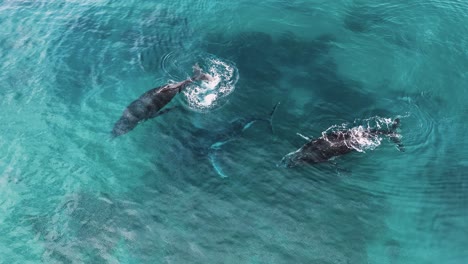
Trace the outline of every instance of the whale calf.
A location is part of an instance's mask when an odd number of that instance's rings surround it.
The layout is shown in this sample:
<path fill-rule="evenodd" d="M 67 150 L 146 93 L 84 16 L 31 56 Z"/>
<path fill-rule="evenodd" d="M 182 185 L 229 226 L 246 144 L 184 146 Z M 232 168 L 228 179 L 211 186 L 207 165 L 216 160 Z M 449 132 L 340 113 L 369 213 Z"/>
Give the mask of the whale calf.
<path fill-rule="evenodd" d="M 174 108 L 169 108 L 163 109 L 172 99 L 188 85 L 196 81 L 203 80 L 210 80 L 211 76 L 202 72 L 201 68 L 197 64 L 193 66 L 194 74 L 192 77 L 180 82 L 167 84 L 147 91 L 137 99 L 127 106 L 119 120 L 115 123 L 111 133 L 113 138 L 120 136 L 129 132 L 137 126 L 141 122 L 158 116 L 167 113 Z"/>
<path fill-rule="evenodd" d="M 273 127 L 272 122 L 273 116 L 279 104 L 279 101 L 267 115 L 254 115 L 236 119 L 219 129 L 212 129 L 198 128 L 192 131 L 189 136 L 181 140 L 183 142 L 186 149 L 190 149 L 192 153 L 198 157 L 207 158 L 215 171 L 220 177 L 225 178 L 227 177 L 226 173 L 224 172 L 220 163 L 220 159 L 222 159 L 223 153 L 223 147 L 227 144 L 241 137 L 244 132 L 256 123 L 264 123 L 268 125 L 271 132 L 273 132 Z"/>
<path fill-rule="evenodd" d="M 255 123 L 258 122 L 266 122 L 269 126 L 270 131 L 273 132 L 272 118 L 279 104 L 279 102 L 274 105 L 274 106 L 270 113 L 266 117 L 254 116 L 247 117 L 243 118 L 239 118 L 231 122 L 230 122 L 229 126 L 220 131 L 218 131 L 214 137 L 217 140 L 211 144 L 210 149 L 217 150 L 223 145 L 235 139 L 241 135 L 241 134 Z"/>
<path fill-rule="evenodd" d="M 251 116 L 252 117 L 241 118 L 237 119 L 230 123 L 228 127 L 221 131 L 218 131 L 214 137 L 215 141 L 210 145 L 208 152 L 208 157 L 211 164 L 214 169 L 219 176 L 225 179 L 227 176 L 222 169 L 218 161 L 220 154 L 221 147 L 227 143 L 232 141 L 239 137 L 244 131 L 251 127 L 254 123 L 259 122 L 266 122 L 269 126 L 270 131 L 273 133 L 273 127 L 272 122 L 273 116 L 280 102 L 276 103 L 271 111 L 267 117 Z"/>
<path fill-rule="evenodd" d="M 322 133 L 322 136 L 316 139 L 311 139 L 304 137 L 309 141 L 296 151 L 290 153 L 283 157 L 278 166 L 289 168 L 304 164 L 315 164 L 328 161 L 332 158 L 356 151 L 362 152 L 368 146 L 376 145 L 380 144 L 380 136 L 385 136 L 391 139 L 397 146 L 400 151 L 404 151 L 404 148 L 400 141 L 400 135 L 396 132 L 400 124 L 400 119 L 396 118 L 385 125 L 378 124 L 376 128 L 372 128 L 360 126 L 347 129 L 329 132 L 326 131 Z"/>

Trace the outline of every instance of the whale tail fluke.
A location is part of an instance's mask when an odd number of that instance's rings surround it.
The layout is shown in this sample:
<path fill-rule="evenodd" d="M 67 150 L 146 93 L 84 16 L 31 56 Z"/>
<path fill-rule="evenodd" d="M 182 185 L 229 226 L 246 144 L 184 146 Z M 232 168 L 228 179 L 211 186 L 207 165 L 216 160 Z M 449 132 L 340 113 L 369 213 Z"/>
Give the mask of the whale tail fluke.
<path fill-rule="evenodd" d="M 259 121 L 265 122 L 268 123 L 269 127 L 271 133 L 274 134 L 273 123 L 273 117 L 275 113 L 280 102 L 277 102 L 274 106 L 273 108 L 266 118 L 256 118 L 252 120 L 254 121 L 250 123 L 244 128 L 244 130 L 249 127 L 254 122 Z"/>
<path fill-rule="evenodd" d="M 197 62 L 192 68 L 193 68 L 193 75 L 191 78 L 192 80 L 197 81 L 201 80 L 208 81 L 212 80 L 212 77 L 208 74 L 204 73 L 201 68 L 198 64 Z"/>

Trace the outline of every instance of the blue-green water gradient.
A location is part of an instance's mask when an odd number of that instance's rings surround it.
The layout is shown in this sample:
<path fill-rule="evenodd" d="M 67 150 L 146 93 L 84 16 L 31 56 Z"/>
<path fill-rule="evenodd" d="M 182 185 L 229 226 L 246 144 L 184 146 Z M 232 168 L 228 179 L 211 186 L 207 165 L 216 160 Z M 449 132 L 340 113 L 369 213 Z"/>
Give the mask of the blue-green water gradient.
<path fill-rule="evenodd" d="M 457 0 L 408 0 L 358 1 L 290 0 L 240 1 L 174 0 L 170 1 L 60 0 L 51 1 L 3 0 L 0 6 L 0 263 L 389 263 L 468 263 L 468 125 L 468 2 Z M 188 107 L 181 95 L 170 104 L 184 107 L 143 123 L 125 136 L 110 140 L 110 131 L 126 106 L 148 89 L 186 78 L 200 53 L 235 63 L 240 78 L 224 106 L 211 111 L 197 111 Z M 401 117 L 401 133 L 406 152 L 399 152 L 391 141 L 384 140 L 376 150 L 346 155 L 324 164 L 287 169 L 275 166 L 283 156 L 306 143 L 297 133 L 317 137 L 330 126 L 373 117 Z M 281 101 L 273 119 L 274 133 L 263 123 L 256 123 L 233 140 L 223 145 L 214 168 L 206 152 L 218 135 L 235 118 L 267 114 L 277 101 Z M 216 168 L 229 177 L 221 179 Z"/>

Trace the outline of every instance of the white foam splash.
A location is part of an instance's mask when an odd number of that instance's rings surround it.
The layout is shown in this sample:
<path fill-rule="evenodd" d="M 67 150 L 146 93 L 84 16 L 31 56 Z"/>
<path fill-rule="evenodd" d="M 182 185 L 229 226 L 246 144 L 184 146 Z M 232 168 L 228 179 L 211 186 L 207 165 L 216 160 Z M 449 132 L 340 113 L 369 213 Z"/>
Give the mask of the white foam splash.
<path fill-rule="evenodd" d="M 221 81 L 221 77 L 217 73 L 213 73 L 212 72 L 210 69 L 210 73 L 212 73 L 211 77 L 211 79 L 207 81 L 202 81 L 202 86 L 207 89 L 210 90 L 212 90 L 216 88 L 216 86 L 218 86 Z"/>
<path fill-rule="evenodd" d="M 223 61 L 217 58 L 207 58 L 202 64 L 206 65 L 209 70 L 203 71 L 207 74 L 211 76 L 210 80 L 201 81 L 198 85 L 194 84 L 188 87 L 184 90 L 183 94 L 190 108 L 201 111 L 213 109 L 214 108 L 220 106 L 227 96 L 233 92 L 238 79 L 237 68 L 231 63 Z"/>
<path fill-rule="evenodd" d="M 329 140 L 328 137 L 331 132 L 339 137 L 343 137 L 345 140 L 343 141 L 346 146 L 359 152 L 364 152 L 367 150 L 373 150 L 378 147 L 383 139 L 380 135 L 372 132 L 372 130 L 383 130 L 387 129 L 390 130 L 393 123 L 393 119 L 389 118 L 375 117 L 363 120 L 358 123 L 363 123 L 363 124 L 349 128 L 349 124 L 343 124 L 340 126 L 332 126 L 322 133 L 322 137 L 326 140 L 331 144 L 336 144 L 333 140 Z M 395 136 L 398 137 L 397 133 Z"/>
<path fill-rule="evenodd" d="M 215 100 L 216 100 L 217 96 L 216 94 L 209 94 L 205 96 L 204 99 L 201 103 L 201 105 L 205 106 L 209 107 L 208 106 L 212 105 Z"/>
<path fill-rule="evenodd" d="M 376 148 L 381 144 L 382 138 L 376 135 L 369 133 L 369 129 L 362 126 L 358 126 L 353 128 L 349 130 L 350 136 L 350 140 L 346 141 L 345 142 L 345 143 L 348 147 L 353 149 L 359 152 L 365 152 L 365 150 L 372 150 Z"/>

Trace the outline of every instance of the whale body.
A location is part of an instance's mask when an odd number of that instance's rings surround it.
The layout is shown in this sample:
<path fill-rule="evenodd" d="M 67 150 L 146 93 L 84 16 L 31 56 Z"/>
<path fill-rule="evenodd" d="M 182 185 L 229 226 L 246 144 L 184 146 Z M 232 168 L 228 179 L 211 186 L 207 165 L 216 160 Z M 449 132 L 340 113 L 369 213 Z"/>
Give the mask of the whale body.
<path fill-rule="evenodd" d="M 297 150 L 284 156 L 278 165 L 280 167 L 285 167 L 289 168 L 304 164 L 315 164 L 327 161 L 335 157 L 347 154 L 356 151 L 363 152 L 362 148 L 367 144 L 371 144 L 377 140 L 380 142 L 380 136 L 385 136 L 391 139 L 397 146 L 400 151 L 404 151 L 404 148 L 400 141 L 400 135 L 396 132 L 400 124 L 400 119 L 397 118 L 392 121 L 388 127 L 371 128 L 355 127 L 349 129 L 334 131 L 330 133 L 324 132 L 321 137 L 312 140 L 307 138 L 309 141 Z"/>
<path fill-rule="evenodd" d="M 199 80 L 208 80 L 211 78 L 209 75 L 202 73 L 201 69 L 196 64 L 194 67 L 194 76 L 181 82 L 168 84 L 151 89 L 146 92 L 126 107 L 119 120 L 115 123 L 111 133 L 114 138 L 127 133 L 134 129 L 140 122 L 153 118 L 166 113 L 174 108 L 169 108 L 163 109 L 172 99 L 188 85 Z"/>

